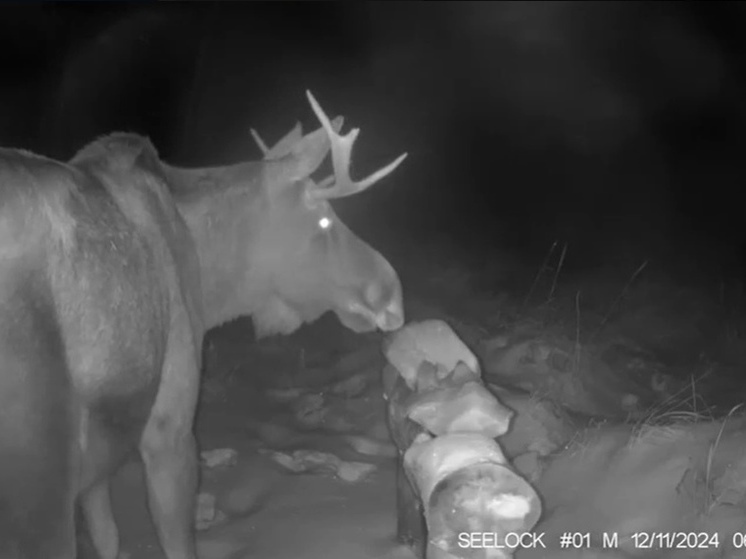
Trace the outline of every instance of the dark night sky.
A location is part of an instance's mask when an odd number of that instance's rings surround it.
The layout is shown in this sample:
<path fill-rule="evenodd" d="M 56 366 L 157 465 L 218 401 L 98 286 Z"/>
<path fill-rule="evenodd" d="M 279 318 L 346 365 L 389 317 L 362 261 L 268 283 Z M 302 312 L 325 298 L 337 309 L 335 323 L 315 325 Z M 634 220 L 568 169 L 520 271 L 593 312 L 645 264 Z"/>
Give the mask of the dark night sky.
<path fill-rule="evenodd" d="M 580 266 L 631 252 L 640 257 L 671 255 L 740 270 L 746 206 L 740 202 L 744 175 L 742 130 L 746 113 L 744 3 L 706 2 L 315 3 L 210 3 L 113 4 L 89 3 L 3 6 L 0 33 L 3 78 L 0 93 L 0 142 L 61 158 L 68 157 L 97 135 L 119 129 L 149 134 L 165 159 L 180 164 L 209 165 L 259 157 L 247 130 L 255 126 L 269 141 L 284 133 L 300 118 L 307 127 L 315 124 L 302 92 L 311 89 L 329 113 L 346 115 L 348 123 L 363 129 L 355 154 L 360 175 L 407 150 L 411 157 L 388 181 L 343 208 L 352 226 L 375 230 L 383 219 L 392 225 L 407 225 L 411 234 L 447 233 L 465 244 L 510 246 L 531 255 L 543 252 L 555 238 L 567 241 Z"/>

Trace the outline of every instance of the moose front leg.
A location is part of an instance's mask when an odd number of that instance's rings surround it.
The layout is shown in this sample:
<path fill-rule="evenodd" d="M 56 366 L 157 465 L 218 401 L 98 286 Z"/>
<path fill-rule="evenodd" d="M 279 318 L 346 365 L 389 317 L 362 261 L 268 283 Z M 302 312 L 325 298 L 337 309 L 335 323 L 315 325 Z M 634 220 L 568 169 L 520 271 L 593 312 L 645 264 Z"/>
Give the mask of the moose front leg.
<path fill-rule="evenodd" d="M 197 451 L 195 441 L 191 433 L 174 438 L 171 433 L 148 433 L 144 439 L 141 450 L 145 468 L 150 508 L 162 547 L 168 559 L 196 559 L 195 543 L 193 531 L 195 499 L 197 486 Z"/>
<path fill-rule="evenodd" d="M 100 559 L 117 559 L 119 552 L 119 535 L 117 526 L 114 519 L 112 508 L 110 492 L 110 480 L 106 478 L 91 488 L 86 494 L 81 497 L 81 506 L 87 522 L 90 537 Z"/>

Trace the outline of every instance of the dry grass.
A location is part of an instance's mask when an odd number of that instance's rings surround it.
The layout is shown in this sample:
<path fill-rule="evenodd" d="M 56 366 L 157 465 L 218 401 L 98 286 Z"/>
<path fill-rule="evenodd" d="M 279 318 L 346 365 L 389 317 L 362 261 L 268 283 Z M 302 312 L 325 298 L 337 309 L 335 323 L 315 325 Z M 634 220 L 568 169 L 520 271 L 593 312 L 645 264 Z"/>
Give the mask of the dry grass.
<path fill-rule="evenodd" d="M 721 279 L 718 283 L 718 293 L 717 298 L 719 304 L 724 311 L 725 317 L 723 328 L 723 336 L 726 342 L 733 343 L 741 341 L 746 331 L 746 287 L 742 280 L 732 281 Z"/>
<path fill-rule="evenodd" d="M 716 496 L 713 485 L 712 472 L 712 465 L 724 431 L 728 420 L 744 404 L 739 404 L 732 408 L 723 420 L 716 439 L 709 445 L 705 469 L 705 476 L 704 483 L 706 499 L 705 508 L 707 514 L 710 514 L 714 508 L 720 504 L 720 496 Z"/>
<path fill-rule="evenodd" d="M 679 435 L 689 426 L 716 421 L 716 417 L 705 403 L 697 390 L 697 385 L 710 371 L 697 378 L 692 377 L 690 384 L 664 401 L 650 409 L 646 415 L 634 422 L 628 446 L 632 446 L 636 443 L 653 435 L 666 437 Z M 705 514 L 710 514 L 721 502 L 721 498 L 716 493 L 713 483 L 713 465 L 727 422 L 744 404 L 739 404 L 732 408 L 722 420 L 717 436 L 709 445 L 703 472 L 694 476 L 695 482 L 699 488 L 694 493 L 705 501 L 697 507 Z"/>
<path fill-rule="evenodd" d="M 622 290 L 612 304 L 603 318 L 598 328 L 591 337 L 591 341 L 595 338 L 608 322 L 613 315 L 614 311 L 619 307 L 624 298 L 629 292 L 636 279 L 647 266 L 649 261 L 645 260 L 642 264 L 632 275 L 625 285 L 623 286 Z"/>
<path fill-rule="evenodd" d="M 548 297 L 547 302 L 553 301 L 555 290 L 556 290 L 558 278 L 563 266 L 567 252 L 568 246 L 566 242 L 563 247 L 555 273 L 553 277 L 552 283 Z"/>
<path fill-rule="evenodd" d="M 547 271 L 551 269 L 549 265 L 552 256 L 557 246 L 559 241 L 555 240 L 550 247 L 535 276 L 530 288 L 525 297 L 521 306 L 521 313 L 525 310 L 543 274 Z M 565 242 L 560 259 L 559 264 L 555 272 L 551 291 L 550 292 L 548 300 L 552 298 L 558 277 L 565 258 L 567 248 L 567 244 Z"/>
<path fill-rule="evenodd" d="M 531 285 L 520 306 L 519 317 L 527 311 L 541 281 L 544 276 L 552 271 L 551 282 L 548 286 L 547 297 L 533 308 L 534 312 L 540 311 L 547 320 L 550 315 L 564 312 L 568 314 L 573 311 L 575 315 L 574 327 L 576 338 L 579 324 L 579 309 L 580 289 L 573 289 L 574 295 L 571 309 L 569 300 L 565 302 L 558 301 L 558 292 L 559 280 L 568 256 L 568 244 L 564 243 L 557 259 L 556 265 L 552 263 L 556 250 L 560 245 L 560 240 L 555 240 L 552 244 L 533 278 Z M 592 343 L 595 338 L 620 309 L 621 305 L 625 299 L 629 297 L 632 288 L 638 286 L 641 274 L 648 267 L 650 260 L 645 260 L 631 275 L 603 314 L 600 309 L 606 306 L 599 302 L 590 305 L 586 296 L 586 322 L 590 324 L 595 319 L 594 327 L 589 329 L 593 333 L 587 338 L 586 343 Z"/>
<path fill-rule="evenodd" d="M 581 324 L 580 303 L 580 291 L 578 291 L 575 298 L 576 322 L 576 326 L 574 350 L 574 373 L 577 375 L 580 369 L 582 352 L 582 346 L 580 340 Z"/>
<path fill-rule="evenodd" d="M 550 330 L 561 337 L 565 335 L 573 342 L 573 369 L 581 370 L 584 349 L 592 350 L 594 344 L 605 344 L 614 335 L 632 336 L 630 341 L 643 349 L 655 352 L 657 347 L 649 347 L 645 342 L 658 343 L 659 336 L 670 335 L 671 343 L 690 344 L 682 349 L 691 350 L 689 334 L 697 330 L 693 327 L 680 331 L 676 325 L 703 317 L 708 330 L 723 314 L 718 311 L 718 302 L 725 308 L 735 299 L 743 300 L 741 321 L 746 325 L 746 294 L 739 299 L 734 284 L 720 288 L 720 302 L 713 295 L 711 287 L 699 292 L 704 298 L 699 305 L 695 290 L 682 287 L 688 284 L 686 278 L 671 277 L 657 265 L 654 270 L 649 259 L 636 264 L 623 276 L 607 267 L 584 277 L 574 275 L 570 255 L 574 256 L 567 242 L 559 239 L 553 241 L 534 273 L 521 267 L 520 277 L 530 286 L 524 294 L 512 299 L 506 296 L 498 304 L 493 293 L 477 293 L 485 263 L 484 254 L 466 254 L 457 247 L 433 243 L 425 250 L 431 271 L 430 279 L 440 275 L 439 292 L 449 291 L 457 296 L 446 314 L 471 328 L 476 336 L 488 337 L 497 331 L 510 330 L 541 333 Z M 636 419 L 635 428 L 697 422 L 711 420 L 714 414 L 697 388 L 708 374 L 704 373 L 689 383 L 685 388 L 646 411 L 642 418 Z M 479 304 L 471 304 L 469 316 L 459 314 L 459 302 L 465 297 L 475 301 L 485 300 L 485 313 L 480 315 Z M 734 316 L 730 321 L 729 338 L 738 338 L 741 330 Z M 638 332 L 632 325 L 636 319 L 646 321 L 649 316 L 652 323 L 642 323 Z M 445 260 L 449 264 L 436 270 L 432 263 Z M 672 328 L 670 332 L 649 325 L 659 323 Z M 441 296 L 440 302 L 451 300 Z M 667 337 L 661 344 L 669 344 Z"/>
<path fill-rule="evenodd" d="M 709 375 L 708 371 L 696 378 L 691 377 L 690 383 L 651 408 L 643 415 L 635 420 L 633 424 L 633 434 L 642 432 L 652 427 L 661 427 L 678 426 L 695 423 L 699 423 L 713 420 L 714 416 L 711 410 L 697 390 L 697 385 Z"/>

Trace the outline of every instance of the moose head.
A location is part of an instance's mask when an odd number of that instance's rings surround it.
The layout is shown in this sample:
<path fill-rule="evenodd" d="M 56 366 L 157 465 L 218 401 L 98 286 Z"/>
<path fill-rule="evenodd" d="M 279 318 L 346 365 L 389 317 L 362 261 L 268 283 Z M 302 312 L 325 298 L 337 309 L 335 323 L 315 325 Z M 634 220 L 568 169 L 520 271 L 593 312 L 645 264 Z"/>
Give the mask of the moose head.
<path fill-rule="evenodd" d="M 331 310 L 336 314 L 343 325 L 356 332 L 397 330 L 403 323 L 402 288 L 397 273 L 383 256 L 353 233 L 336 215 L 329 201 L 361 192 L 390 174 L 406 158 L 404 154 L 363 180 L 355 181 L 350 176 L 352 149 L 359 133 L 359 128 L 341 136 L 342 117 L 330 121 L 309 91 L 308 100 L 322 127 L 304 136 L 299 123 L 270 149 L 253 129 L 253 135 L 264 155 L 263 161 L 202 170 L 185 170 L 165 166 L 177 187 L 173 190 L 178 204 L 196 240 L 202 269 L 202 279 L 208 325 L 215 325 L 240 315 L 252 315 L 257 337 L 289 332 Z M 331 150 L 333 175 L 317 182 L 310 177 L 320 166 Z"/>

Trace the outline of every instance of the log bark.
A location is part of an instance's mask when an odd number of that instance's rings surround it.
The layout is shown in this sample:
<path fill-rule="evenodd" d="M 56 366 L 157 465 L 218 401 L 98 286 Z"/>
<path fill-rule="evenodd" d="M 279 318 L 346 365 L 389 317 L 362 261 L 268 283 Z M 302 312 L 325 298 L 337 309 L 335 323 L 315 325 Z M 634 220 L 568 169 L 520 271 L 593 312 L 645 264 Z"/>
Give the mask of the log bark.
<path fill-rule="evenodd" d="M 421 502 L 405 471 L 401 455 L 397 460 L 397 466 L 396 470 L 397 480 L 397 541 L 409 547 L 419 559 L 425 559 L 425 543 L 427 539 L 427 528 Z"/>
<path fill-rule="evenodd" d="M 423 428 L 405 416 L 408 400 L 413 394 L 402 377 L 391 364 L 385 366 L 383 373 L 384 383 L 384 396 L 388 401 L 388 425 L 391 437 L 399 451 L 396 459 L 397 491 L 397 541 L 411 548 L 419 559 L 425 559 L 425 543 L 427 539 L 427 530 L 421 502 L 404 468 L 403 459 L 405 451 L 410 447 L 417 436 L 425 432 Z"/>

